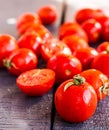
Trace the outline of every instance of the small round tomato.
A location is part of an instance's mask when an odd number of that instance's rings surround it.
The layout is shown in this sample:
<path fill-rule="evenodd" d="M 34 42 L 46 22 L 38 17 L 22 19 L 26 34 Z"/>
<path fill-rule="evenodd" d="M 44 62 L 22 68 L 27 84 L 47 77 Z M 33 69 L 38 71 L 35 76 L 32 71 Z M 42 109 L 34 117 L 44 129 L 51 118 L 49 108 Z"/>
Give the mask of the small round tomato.
<path fill-rule="evenodd" d="M 62 41 L 66 43 L 71 50 L 72 52 L 72 54 L 75 50 L 88 47 L 89 45 L 88 44 L 85 40 L 80 37 L 76 35 L 69 35 L 71 36 L 66 36 L 65 39 L 64 37 Z"/>
<path fill-rule="evenodd" d="M 5 67 L 7 68 L 10 73 L 17 76 L 18 75 L 25 71 L 36 68 L 37 64 L 38 64 L 38 60 L 36 55 L 34 54 L 32 50 L 25 48 L 20 48 L 16 50 L 11 53 L 8 57 L 4 59 L 4 63 L 3 61 Z"/>
<path fill-rule="evenodd" d="M 101 34 L 102 30 L 102 26 L 101 25 L 97 20 L 93 19 L 89 19 L 85 21 L 81 24 L 81 25 L 83 29 L 84 29 L 88 37 L 89 41 L 89 43 L 95 43 L 99 41 L 100 39 Z"/>
<path fill-rule="evenodd" d="M 60 53 L 54 56 L 49 59 L 47 64 L 47 68 L 49 68 L 55 71 L 56 75 L 56 82 L 60 84 L 61 83 L 66 80 L 71 78 L 76 74 L 80 73 L 82 71 L 82 67 L 81 63 L 77 58 L 72 55 L 69 55 L 61 54 Z"/>
<path fill-rule="evenodd" d="M 53 24 L 57 19 L 58 14 L 57 11 L 56 7 L 53 5 L 47 5 L 40 7 L 37 12 L 41 20 L 42 24 L 47 25 Z"/>
<path fill-rule="evenodd" d="M 36 31 L 31 31 L 33 32 L 28 32 L 24 34 L 21 36 L 20 37 L 17 41 L 18 44 L 20 48 L 26 48 L 30 49 L 38 56 L 40 56 L 40 48 L 43 43 L 43 41 L 39 35 Z"/>
<path fill-rule="evenodd" d="M 105 51 L 108 47 L 109 49 L 109 42 L 107 41 L 105 41 L 101 43 L 96 47 L 98 48 L 96 48 L 98 52 L 100 52 Z"/>
<path fill-rule="evenodd" d="M 88 42 L 88 38 L 86 33 L 78 23 L 74 22 L 66 22 L 62 24 L 59 29 L 58 32 L 59 39 L 61 39 L 61 40 L 65 37 L 71 35 L 77 35 L 82 38 L 87 42 Z"/>
<path fill-rule="evenodd" d="M 16 82 L 20 90 L 25 94 L 31 96 L 41 96 L 46 93 L 53 87 L 55 80 L 55 72 L 53 70 L 49 69 L 34 69 L 24 72 L 17 77 Z"/>
<path fill-rule="evenodd" d="M 76 14 L 75 13 L 75 18 L 78 23 L 80 24 L 87 20 L 87 19 L 91 19 L 92 18 L 97 19 L 102 17 L 106 15 L 105 14 L 104 11 L 100 9 L 86 8 L 81 8 L 83 9 L 78 10 Z"/>
<path fill-rule="evenodd" d="M 29 27 L 31 27 L 32 24 L 39 24 L 37 25 L 41 24 L 41 21 L 38 15 L 38 14 L 31 12 L 28 12 L 21 14 L 17 19 L 16 27 L 18 31 L 19 35 L 20 35 L 24 34 Z"/>
<path fill-rule="evenodd" d="M 53 35 L 52 34 L 47 28 L 40 24 L 41 25 L 36 24 L 32 24 L 34 25 L 30 25 L 32 26 L 26 31 L 30 33 L 34 31 L 38 33 L 41 38 L 42 38 L 43 42 L 45 42 L 49 39 L 53 38 Z"/>
<path fill-rule="evenodd" d="M 109 77 L 109 51 L 107 50 L 108 51 L 104 51 L 100 53 L 98 53 L 100 54 L 95 57 L 94 58 L 91 64 L 91 68 L 94 68 L 99 70 L 103 73 Z"/>
<path fill-rule="evenodd" d="M 63 42 L 58 39 L 54 38 L 53 39 L 49 39 L 46 43 L 41 45 L 41 53 L 44 60 L 47 61 L 52 57 L 58 53 L 68 54 L 71 55 L 72 53 L 69 47 Z"/>
<path fill-rule="evenodd" d="M 84 70 L 89 69 L 91 67 L 91 63 L 95 56 L 96 57 L 98 54 L 98 52 L 96 51 L 97 50 L 91 47 L 86 47 L 88 48 L 77 49 L 79 50 L 74 51 L 73 55 L 79 59 L 82 65 L 83 69 Z"/>
<path fill-rule="evenodd" d="M 100 71 L 96 69 L 90 69 L 83 71 L 79 74 L 84 77 L 86 81 L 92 85 L 96 92 L 98 101 L 99 101 L 106 97 L 107 95 L 107 87 L 109 90 L 109 86 L 107 86 L 108 82 L 108 78 L 105 74 Z"/>
<path fill-rule="evenodd" d="M 11 52 L 19 48 L 16 40 L 14 37 L 8 34 L 0 34 L 0 68 L 4 67 L 3 66 L 3 59 L 7 57 Z"/>
<path fill-rule="evenodd" d="M 71 123 L 74 122 L 81 122 L 85 121 L 91 117 L 95 112 L 97 105 L 97 97 L 95 91 L 91 85 L 87 82 L 85 80 L 83 77 L 74 76 L 73 79 L 71 79 L 67 80 L 60 85 L 57 89 L 55 93 L 54 101 L 56 108 L 57 111 L 60 116 L 66 121 Z"/>

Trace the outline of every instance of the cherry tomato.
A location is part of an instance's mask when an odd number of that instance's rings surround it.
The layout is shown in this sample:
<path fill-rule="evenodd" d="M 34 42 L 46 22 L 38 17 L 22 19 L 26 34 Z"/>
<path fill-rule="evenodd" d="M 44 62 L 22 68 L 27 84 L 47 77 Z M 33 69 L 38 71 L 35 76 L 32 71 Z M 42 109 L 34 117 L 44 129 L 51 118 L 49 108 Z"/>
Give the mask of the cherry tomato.
<path fill-rule="evenodd" d="M 4 67 L 3 66 L 3 59 L 7 57 L 11 52 L 19 48 L 16 40 L 14 37 L 8 34 L 0 34 L 0 68 Z"/>
<path fill-rule="evenodd" d="M 59 115 L 66 121 L 71 122 L 69 123 L 76 122 L 81 122 L 85 121 L 91 117 L 95 112 L 97 105 L 97 97 L 95 91 L 91 85 L 87 82 L 85 81 L 83 77 L 80 77 L 74 76 L 73 79 L 70 79 L 62 83 L 57 89 L 55 93 L 54 104 L 55 102 L 56 109 Z"/>
<path fill-rule="evenodd" d="M 92 18 L 97 19 L 102 17 L 106 15 L 105 14 L 104 11 L 100 9 L 87 8 L 83 8 L 79 10 L 78 10 L 76 14 L 75 15 L 75 20 L 80 24 L 87 20 L 87 19 L 91 19 Z"/>
<path fill-rule="evenodd" d="M 58 15 L 56 7 L 53 5 L 47 5 L 40 7 L 37 12 L 41 20 L 42 24 L 46 25 L 50 25 L 54 23 L 57 19 Z"/>
<path fill-rule="evenodd" d="M 61 39 L 61 40 L 65 37 L 71 35 L 77 35 L 82 38 L 87 42 L 88 42 L 88 38 L 86 33 L 78 23 L 74 22 L 66 22 L 62 24 L 59 29 L 58 32 L 59 39 Z"/>
<path fill-rule="evenodd" d="M 96 92 L 98 101 L 99 101 L 106 97 L 107 95 L 107 91 L 109 88 L 109 86 L 107 86 L 108 84 L 108 78 L 105 74 L 100 71 L 96 69 L 90 69 L 83 71 L 79 74 L 84 77 L 86 81 L 92 85 Z"/>
<path fill-rule="evenodd" d="M 28 32 L 24 34 L 21 36 L 20 37 L 17 41 L 18 44 L 20 48 L 26 48 L 30 49 L 38 56 L 40 56 L 40 48 L 43 43 L 43 41 L 39 35 L 36 31 L 31 31 L 33 32 Z"/>
<path fill-rule="evenodd" d="M 98 52 L 96 51 L 97 50 L 91 47 L 86 47 L 88 48 L 77 49 L 79 50 L 74 51 L 73 55 L 79 59 L 82 64 L 83 70 L 89 69 L 91 67 L 91 63 L 95 56 L 96 57 L 98 54 Z"/>
<path fill-rule="evenodd" d="M 17 77 L 16 82 L 20 90 L 25 94 L 31 96 L 41 96 L 46 93 L 53 87 L 55 80 L 55 72 L 53 70 L 49 69 L 33 69 L 22 73 Z"/>
<path fill-rule="evenodd" d="M 108 50 L 106 51 L 102 51 L 104 52 L 98 53 L 100 54 L 96 56 L 93 60 L 91 64 L 91 68 L 94 68 L 99 70 L 103 73 L 108 76 L 109 79 L 109 55 Z"/>
<path fill-rule="evenodd" d="M 96 47 L 98 48 L 96 48 L 98 52 L 100 52 L 105 51 L 108 47 L 109 49 L 109 42 L 107 41 L 105 41 L 101 43 Z"/>
<path fill-rule="evenodd" d="M 47 68 L 49 68 L 55 71 L 56 75 L 56 82 L 60 84 L 61 83 L 66 80 L 73 77 L 74 75 L 80 73 L 82 71 L 82 67 L 81 63 L 77 58 L 72 55 L 58 54 L 54 56 L 49 59 L 47 64 Z"/>
<path fill-rule="evenodd" d="M 72 54 L 75 50 L 88 47 L 89 45 L 88 44 L 85 40 L 80 37 L 76 35 L 69 35 L 71 36 L 66 36 L 65 39 L 64 37 L 62 41 L 66 43 L 71 50 L 72 52 Z"/>
<path fill-rule="evenodd" d="M 37 25 L 41 24 L 41 21 L 38 15 L 38 14 L 31 12 L 28 12 L 21 14 L 17 19 L 16 27 L 18 31 L 19 35 L 21 35 L 25 33 L 28 28 L 32 26 L 32 24 L 39 24 Z"/>
<path fill-rule="evenodd" d="M 52 57 L 58 53 L 68 54 L 71 55 L 72 53 L 69 47 L 63 42 L 56 38 L 52 38 L 54 39 L 50 39 L 44 44 L 42 44 L 41 49 L 41 53 L 44 60 L 47 61 Z"/>
<path fill-rule="evenodd" d="M 11 53 L 8 57 L 4 59 L 4 65 L 8 70 L 10 73 L 17 76 L 18 75 L 25 71 L 36 68 L 38 63 L 38 61 L 37 57 L 33 52 L 32 50 L 25 48 L 20 48 L 16 50 Z"/>
<path fill-rule="evenodd" d="M 87 20 L 81 24 L 82 27 L 85 31 L 88 37 L 89 41 L 89 43 L 94 43 L 94 44 L 98 42 L 100 39 L 102 30 L 102 26 L 101 25 L 97 20 L 93 19 L 89 19 Z"/>

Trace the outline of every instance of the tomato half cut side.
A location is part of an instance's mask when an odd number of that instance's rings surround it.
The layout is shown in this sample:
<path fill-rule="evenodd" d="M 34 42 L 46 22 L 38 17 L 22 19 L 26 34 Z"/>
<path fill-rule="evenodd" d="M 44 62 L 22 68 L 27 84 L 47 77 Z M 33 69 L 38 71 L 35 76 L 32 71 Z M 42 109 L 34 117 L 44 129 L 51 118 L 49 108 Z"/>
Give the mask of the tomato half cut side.
<path fill-rule="evenodd" d="M 55 80 L 55 72 L 53 70 L 49 69 L 34 69 L 24 72 L 20 75 L 18 77 L 16 80 L 16 82 L 21 91 L 25 94 L 29 96 L 41 96 L 47 92 L 53 87 Z"/>

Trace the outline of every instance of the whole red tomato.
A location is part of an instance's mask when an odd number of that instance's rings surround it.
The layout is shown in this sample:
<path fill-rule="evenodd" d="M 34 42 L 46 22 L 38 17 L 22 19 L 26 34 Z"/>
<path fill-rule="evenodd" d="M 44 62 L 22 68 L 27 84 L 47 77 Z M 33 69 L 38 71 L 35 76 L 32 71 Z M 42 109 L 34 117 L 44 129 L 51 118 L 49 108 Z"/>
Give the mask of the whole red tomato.
<path fill-rule="evenodd" d="M 71 50 L 72 52 L 72 54 L 75 50 L 88 47 L 89 46 L 88 43 L 89 42 L 87 42 L 83 39 L 80 37 L 76 35 L 69 35 L 71 36 L 66 36 L 65 39 L 64 37 L 62 41 L 66 43 Z"/>
<path fill-rule="evenodd" d="M 34 69 L 24 72 L 17 77 L 16 82 L 20 90 L 25 94 L 31 96 L 41 96 L 46 93 L 53 87 L 55 80 L 55 72 L 53 70 L 49 69 Z"/>
<path fill-rule="evenodd" d="M 107 95 L 107 91 L 109 88 L 109 86 L 107 86 L 108 84 L 108 78 L 105 74 L 100 71 L 96 69 L 90 69 L 83 71 L 79 74 L 84 77 L 86 81 L 92 85 L 96 92 L 98 101 L 99 101 L 106 97 Z"/>
<path fill-rule="evenodd" d="M 98 48 L 96 48 L 98 52 L 106 51 L 106 49 L 109 49 L 109 42 L 107 41 L 105 41 L 101 43 L 96 47 Z"/>
<path fill-rule="evenodd" d="M 101 37 L 102 27 L 101 25 L 97 20 L 93 19 L 89 19 L 85 21 L 81 24 L 82 27 L 85 31 L 88 37 L 89 41 L 89 43 L 94 43 L 95 44 L 99 41 Z"/>
<path fill-rule="evenodd" d="M 104 52 L 98 53 L 100 54 L 96 56 L 93 60 L 91 66 L 91 68 L 94 68 L 99 70 L 103 73 L 109 77 L 109 54 L 108 50 L 106 51 L 102 51 Z"/>
<path fill-rule="evenodd" d="M 38 14 L 31 12 L 27 12 L 25 13 L 24 13 L 19 16 L 18 15 L 16 26 L 17 29 L 19 34 L 20 35 L 24 34 L 28 28 L 32 26 L 32 24 L 39 24 L 37 25 L 41 24 L 41 21 L 38 15 Z"/>
<path fill-rule="evenodd" d="M 105 15 L 104 11 L 100 9 L 87 8 L 83 8 L 79 10 L 78 10 L 75 15 L 75 20 L 80 24 L 81 24 L 88 19 L 93 19 L 91 18 L 97 19 L 105 16 Z"/>
<path fill-rule="evenodd" d="M 89 69 L 91 67 L 91 63 L 94 58 L 95 57 L 99 54 L 98 53 L 95 48 L 89 47 L 80 49 L 74 51 L 73 55 L 79 59 L 82 65 L 83 69 L 84 70 Z"/>
<path fill-rule="evenodd" d="M 61 83 L 66 80 L 71 78 L 76 74 L 80 73 L 82 71 L 82 67 L 81 63 L 77 58 L 72 55 L 69 55 L 61 54 L 60 53 L 54 56 L 49 59 L 47 64 L 47 68 L 49 68 L 55 71 L 56 75 L 56 82 L 60 84 Z"/>
<path fill-rule="evenodd" d="M 78 23 L 74 22 L 66 22 L 62 24 L 59 29 L 58 32 L 59 39 L 61 39 L 61 40 L 65 37 L 71 35 L 77 35 L 82 38 L 87 42 L 88 42 L 88 38 L 86 33 Z"/>
<path fill-rule="evenodd" d="M 74 76 L 74 78 L 72 79 L 70 79 L 62 83 L 57 89 L 55 93 L 54 104 L 55 102 L 56 109 L 59 115 L 66 121 L 71 122 L 69 123 L 76 122 L 81 122 L 85 121 L 91 117 L 95 112 L 97 105 L 97 97 L 95 91 L 91 85 L 87 82 L 85 81 L 83 77 Z"/>
<path fill-rule="evenodd" d="M 46 25 L 50 25 L 54 23 L 57 19 L 58 15 L 56 7 L 53 5 L 47 5 L 40 7 L 37 11 L 37 13 L 39 16 L 41 20 L 42 24 Z"/>
<path fill-rule="evenodd" d="M 11 52 L 19 48 L 16 40 L 14 37 L 8 34 L 0 34 L 0 68 L 4 67 L 3 66 L 3 59 L 7 57 Z"/>
<path fill-rule="evenodd" d="M 23 72 L 27 71 L 31 69 L 33 69 L 37 67 L 38 61 L 37 57 L 33 52 L 32 50 L 25 48 L 20 48 L 16 50 L 11 53 L 8 57 L 4 59 L 4 65 L 8 70 L 11 74 L 16 75 L 16 76 L 22 73 Z"/>
<path fill-rule="evenodd" d="M 46 43 L 41 45 L 41 53 L 44 60 L 47 61 L 52 57 L 58 53 L 68 54 L 71 55 L 72 53 L 70 49 L 64 42 L 59 40 L 60 39 L 54 38 L 53 39 L 49 39 Z"/>
<path fill-rule="evenodd" d="M 36 31 L 31 31 L 33 32 L 28 32 L 19 37 L 19 40 L 18 38 L 17 42 L 20 48 L 26 48 L 30 49 L 38 56 L 40 56 L 40 48 L 43 43 L 43 41 L 40 36 Z"/>

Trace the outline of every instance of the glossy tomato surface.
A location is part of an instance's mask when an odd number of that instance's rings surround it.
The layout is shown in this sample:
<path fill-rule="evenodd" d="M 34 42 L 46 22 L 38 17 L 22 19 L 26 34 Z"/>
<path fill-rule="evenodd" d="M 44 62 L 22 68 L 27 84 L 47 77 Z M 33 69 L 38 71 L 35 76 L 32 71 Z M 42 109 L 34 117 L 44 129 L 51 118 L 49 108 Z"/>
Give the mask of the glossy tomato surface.
<path fill-rule="evenodd" d="M 52 57 L 48 60 L 47 67 L 55 71 L 56 75 L 56 82 L 60 84 L 61 83 L 66 80 L 71 78 L 76 74 L 80 73 L 82 71 L 82 67 L 81 63 L 77 58 L 72 55 L 59 54 L 57 55 L 56 55 Z"/>
<path fill-rule="evenodd" d="M 103 41 L 105 42 L 102 42 L 98 45 L 96 49 L 97 49 L 98 52 L 102 52 L 108 50 L 109 48 L 109 42 L 107 41 Z"/>
<path fill-rule="evenodd" d="M 53 70 L 47 69 L 33 69 L 28 71 L 21 73 L 23 74 L 20 74 L 16 80 L 16 82 L 20 90 L 25 94 L 31 96 L 41 96 L 46 93 L 53 87 L 55 80 L 55 72 Z"/>
<path fill-rule="evenodd" d="M 97 97 L 95 91 L 91 85 L 87 82 L 86 82 L 76 85 L 73 79 L 69 79 L 61 84 L 57 89 L 55 93 L 55 97 L 54 100 L 56 108 L 56 109 L 58 113 L 62 118 L 63 119 L 68 122 L 72 123 L 73 122 L 82 122 L 90 118 L 94 113 L 96 109 L 97 105 Z"/>
<path fill-rule="evenodd" d="M 29 49 L 25 48 L 20 48 L 16 50 L 11 53 L 8 57 L 4 59 L 4 65 L 8 70 L 10 73 L 17 76 L 18 75 L 25 71 L 36 68 L 38 63 L 38 61 L 37 57 L 33 51 Z"/>
<path fill-rule="evenodd" d="M 100 71 L 96 69 L 88 69 L 86 70 L 81 72 L 80 75 L 84 77 L 87 82 L 90 83 L 95 90 L 96 92 L 98 101 L 99 101 L 106 97 L 107 95 L 107 88 L 109 88 L 109 86 L 107 86 L 108 82 L 108 78 L 105 74 Z"/>
<path fill-rule="evenodd" d="M 0 34 L 0 68 L 4 67 L 3 66 L 3 59 L 7 57 L 11 52 L 19 48 L 17 42 L 17 40 L 12 36 L 8 34 Z"/>
<path fill-rule="evenodd" d="M 52 24 L 57 20 L 58 14 L 56 7 L 52 5 L 47 5 L 40 7 L 37 12 L 37 13 L 39 16 L 43 25 L 51 25 Z"/>

